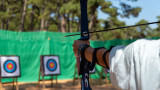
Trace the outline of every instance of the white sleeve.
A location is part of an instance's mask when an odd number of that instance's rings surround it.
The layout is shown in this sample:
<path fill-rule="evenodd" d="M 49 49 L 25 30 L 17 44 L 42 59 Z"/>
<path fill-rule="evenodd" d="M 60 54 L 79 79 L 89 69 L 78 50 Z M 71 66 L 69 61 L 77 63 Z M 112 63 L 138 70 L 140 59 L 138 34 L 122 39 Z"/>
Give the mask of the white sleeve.
<path fill-rule="evenodd" d="M 126 89 L 128 85 L 126 85 L 127 78 L 127 73 L 125 65 L 124 67 L 125 62 L 124 57 L 124 50 L 125 46 L 118 46 L 114 47 L 111 51 L 109 56 L 110 70 L 110 76 L 112 84 L 117 87 L 122 89 Z M 125 76 L 126 78 L 124 78 Z"/>
<path fill-rule="evenodd" d="M 152 40 L 140 39 L 142 40 L 138 40 L 125 47 L 123 46 L 118 46 L 112 49 L 109 56 L 110 64 L 110 75 L 111 81 L 113 85 L 118 87 L 124 90 L 160 90 L 160 40 Z"/>

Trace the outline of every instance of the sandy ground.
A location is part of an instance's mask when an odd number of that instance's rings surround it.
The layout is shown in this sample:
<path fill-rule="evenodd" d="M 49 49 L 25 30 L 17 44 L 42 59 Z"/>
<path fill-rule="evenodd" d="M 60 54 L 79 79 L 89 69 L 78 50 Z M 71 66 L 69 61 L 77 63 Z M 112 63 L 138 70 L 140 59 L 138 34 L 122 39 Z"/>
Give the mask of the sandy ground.
<path fill-rule="evenodd" d="M 73 84 L 73 80 L 58 80 L 58 82 L 57 86 L 55 81 L 53 81 L 53 85 L 51 87 L 51 82 L 49 81 L 45 81 L 45 88 L 43 88 L 43 82 L 40 83 L 40 87 L 38 89 L 37 85 L 38 87 L 38 83 L 37 82 L 27 83 L 18 83 L 19 89 L 20 90 L 80 90 L 81 88 L 80 84 L 77 79 L 75 82 L 75 84 Z M 90 84 L 92 89 L 93 90 L 120 90 L 118 89 L 111 85 L 113 84 L 110 83 L 106 84 L 106 81 L 104 80 L 101 81 L 97 80 L 92 80 Z M 3 90 L 13 90 L 13 84 L 3 84 Z M 16 90 L 16 87 L 14 87 L 14 90 Z"/>

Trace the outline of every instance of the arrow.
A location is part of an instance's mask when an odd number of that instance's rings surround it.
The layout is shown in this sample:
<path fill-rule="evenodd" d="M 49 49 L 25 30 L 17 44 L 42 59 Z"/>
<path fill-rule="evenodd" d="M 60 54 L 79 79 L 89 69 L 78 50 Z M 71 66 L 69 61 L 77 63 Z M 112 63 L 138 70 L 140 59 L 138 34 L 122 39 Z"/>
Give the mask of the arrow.
<path fill-rule="evenodd" d="M 141 24 L 128 26 L 120 27 L 108 29 L 96 31 L 89 32 L 90 34 L 93 33 L 102 32 L 106 31 L 110 31 L 114 30 L 127 28 L 141 26 L 153 24 L 160 23 L 160 21 L 156 22 L 153 22 Z M 75 34 L 64 36 L 67 37 L 80 35 L 84 35 L 89 33 L 85 33 L 85 32 L 81 34 Z"/>

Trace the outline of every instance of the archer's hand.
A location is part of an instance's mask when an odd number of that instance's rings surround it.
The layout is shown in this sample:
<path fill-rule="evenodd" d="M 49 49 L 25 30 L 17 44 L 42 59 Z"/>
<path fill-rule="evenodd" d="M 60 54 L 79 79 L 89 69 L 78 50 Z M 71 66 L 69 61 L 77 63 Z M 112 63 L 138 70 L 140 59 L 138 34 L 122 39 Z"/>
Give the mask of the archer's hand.
<path fill-rule="evenodd" d="M 90 45 L 90 44 L 89 40 L 75 40 L 73 46 L 74 55 L 77 57 L 79 57 L 78 54 L 78 49 L 79 45 L 80 45 L 84 43 Z"/>

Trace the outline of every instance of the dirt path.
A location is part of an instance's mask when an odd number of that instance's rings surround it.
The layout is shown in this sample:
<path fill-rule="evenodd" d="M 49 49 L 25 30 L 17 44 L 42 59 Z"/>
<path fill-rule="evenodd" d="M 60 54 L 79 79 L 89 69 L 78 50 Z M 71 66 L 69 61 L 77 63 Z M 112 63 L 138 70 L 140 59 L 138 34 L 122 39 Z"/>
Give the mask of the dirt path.
<path fill-rule="evenodd" d="M 50 85 L 52 84 L 48 81 L 45 82 L 45 87 L 44 89 L 41 81 L 40 85 L 39 89 L 37 86 L 37 82 L 29 83 L 19 83 L 19 90 L 80 90 L 81 88 L 79 83 L 77 82 L 79 81 L 75 81 L 75 85 L 73 85 L 73 80 L 58 80 L 58 82 L 57 87 L 55 82 L 54 80 L 53 86 Z M 101 82 L 101 84 L 97 83 L 99 81 L 94 80 L 91 84 L 92 90 L 119 90 L 113 86 L 111 85 L 113 84 L 108 84 L 104 83 L 104 81 Z M 12 89 L 12 84 L 4 84 L 3 86 L 3 90 L 12 90 L 13 88 Z M 15 90 L 16 90 L 15 86 L 14 89 Z"/>

